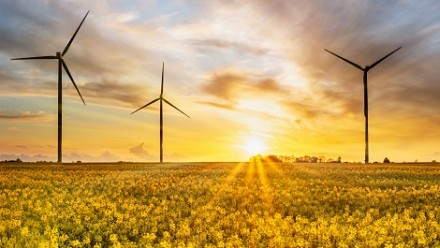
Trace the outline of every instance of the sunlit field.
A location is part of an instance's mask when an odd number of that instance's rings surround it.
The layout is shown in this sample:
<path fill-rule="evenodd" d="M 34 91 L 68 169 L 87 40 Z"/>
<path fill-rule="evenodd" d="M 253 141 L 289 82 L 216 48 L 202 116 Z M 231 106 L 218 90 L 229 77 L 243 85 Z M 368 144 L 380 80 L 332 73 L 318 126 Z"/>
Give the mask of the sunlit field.
<path fill-rule="evenodd" d="M 215 247 L 440 247 L 440 164 L 375 164 L 371 165 L 349 164 L 280 164 L 256 162 L 252 163 L 192 163 L 170 164 L 68 164 L 60 166 L 53 164 L 0 164 L 0 247 Z"/>

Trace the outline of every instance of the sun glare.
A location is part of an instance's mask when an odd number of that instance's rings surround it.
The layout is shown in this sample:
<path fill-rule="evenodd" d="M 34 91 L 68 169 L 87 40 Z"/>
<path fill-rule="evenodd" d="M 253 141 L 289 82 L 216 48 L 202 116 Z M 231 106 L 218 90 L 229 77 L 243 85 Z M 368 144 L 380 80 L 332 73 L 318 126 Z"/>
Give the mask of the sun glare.
<path fill-rule="evenodd" d="M 243 146 L 243 148 L 248 154 L 249 155 L 254 155 L 261 154 L 266 148 L 265 144 L 264 143 L 261 139 L 255 138 L 251 138 L 250 140 L 249 138 Z"/>

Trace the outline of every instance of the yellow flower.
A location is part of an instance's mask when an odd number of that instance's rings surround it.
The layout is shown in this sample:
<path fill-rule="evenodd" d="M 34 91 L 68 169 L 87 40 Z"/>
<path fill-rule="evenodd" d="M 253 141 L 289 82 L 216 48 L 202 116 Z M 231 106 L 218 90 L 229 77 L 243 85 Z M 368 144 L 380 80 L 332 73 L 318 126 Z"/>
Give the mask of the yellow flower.
<path fill-rule="evenodd" d="M 118 235 L 116 234 L 111 234 L 110 237 L 110 241 L 113 243 L 117 243 L 118 241 Z"/>
<path fill-rule="evenodd" d="M 29 233 L 29 229 L 26 225 L 25 227 L 22 227 L 20 231 L 21 235 L 23 236 L 27 236 Z"/>

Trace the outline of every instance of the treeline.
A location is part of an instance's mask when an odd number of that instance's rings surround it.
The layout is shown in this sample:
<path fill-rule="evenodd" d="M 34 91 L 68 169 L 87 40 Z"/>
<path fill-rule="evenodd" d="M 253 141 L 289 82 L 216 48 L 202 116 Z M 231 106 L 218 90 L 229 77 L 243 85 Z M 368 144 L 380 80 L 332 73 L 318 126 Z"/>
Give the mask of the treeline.
<path fill-rule="evenodd" d="M 22 163 L 23 161 L 19 158 L 15 159 L 17 160 L 6 160 L 0 161 L 0 163 Z"/>
<path fill-rule="evenodd" d="M 311 156 L 307 155 L 299 157 L 292 156 L 278 155 L 271 155 L 265 156 L 257 155 L 250 158 L 251 162 L 255 161 L 274 162 L 279 163 L 277 162 L 296 163 L 341 163 L 341 156 L 340 156 L 335 160 L 331 158 L 327 159 L 323 156 Z"/>

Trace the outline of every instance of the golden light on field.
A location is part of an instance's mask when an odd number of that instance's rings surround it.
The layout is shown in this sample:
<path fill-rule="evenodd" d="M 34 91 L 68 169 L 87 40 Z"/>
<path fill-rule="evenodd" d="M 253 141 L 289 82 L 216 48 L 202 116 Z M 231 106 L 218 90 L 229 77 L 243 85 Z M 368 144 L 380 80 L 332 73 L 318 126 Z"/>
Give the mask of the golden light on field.
<path fill-rule="evenodd" d="M 439 191 L 438 180 L 440 173 L 436 164 L 377 164 L 373 165 L 355 164 L 298 164 L 294 165 L 273 163 L 256 159 L 250 162 L 234 163 L 175 163 L 169 164 L 109 163 L 73 165 L 39 164 L 0 164 L 0 180 L 4 186 L 0 191 L 0 247 L 203 247 L 207 246 L 216 247 L 314 247 L 319 246 L 352 247 L 356 246 L 381 247 L 388 245 L 394 247 L 439 247 L 438 199 Z"/>

